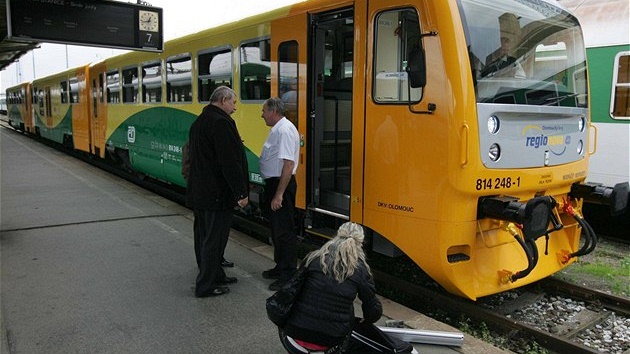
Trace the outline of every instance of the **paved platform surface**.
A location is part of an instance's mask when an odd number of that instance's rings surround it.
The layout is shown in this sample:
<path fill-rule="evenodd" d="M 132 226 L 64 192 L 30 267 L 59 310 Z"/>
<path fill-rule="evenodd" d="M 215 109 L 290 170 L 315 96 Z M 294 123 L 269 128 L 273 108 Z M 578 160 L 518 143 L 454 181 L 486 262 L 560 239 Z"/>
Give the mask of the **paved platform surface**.
<path fill-rule="evenodd" d="M 0 236 L 1 296 L 0 318 L 2 333 L 0 353 L 284 353 L 274 325 L 266 318 L 264 300 L 273 293 L 267 289 L 270 281 L 262 278 L 261 271 L 273 267 L 271 247 L 236 231 L 232 232 L 225 256 L 237 265 L 227 269 L 228 275 L 238 277 L 229 294 L 213 298 L 195 299 L 193 292 L 196 270 L 192 234 L 192 214 L 190 210 L 8 129 L 0 127 L 0 151 L 1 186 L 0 204 L 1 232 Z M 381 322 L 389 319 L 403 320 L 407 325 L 424 330 L 459 331 L 383 298 L 385 314 Z M 422 353 L 499 353 L 503 351 L 466 335 L 462 348 L 419 344 L 415 347 Z"/>

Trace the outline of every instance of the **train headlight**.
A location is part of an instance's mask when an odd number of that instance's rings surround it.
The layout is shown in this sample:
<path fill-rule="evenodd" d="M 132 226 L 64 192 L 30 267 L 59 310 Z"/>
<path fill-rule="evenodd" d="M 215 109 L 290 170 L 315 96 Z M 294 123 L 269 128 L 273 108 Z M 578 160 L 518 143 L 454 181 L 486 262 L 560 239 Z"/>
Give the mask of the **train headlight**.
<path fill-rule="evenodd" d="M 499 145 L 495 143 L 490 146 L 488 153 L 489 158 L 494 162 L 496 162 L 500 157 L 501 153 L 501 149 Z"/>
<path fill-rule="evenodd" d="M 585 117 L 580 117 L 578 123 L 578 128 L 580 132 L 583 132 L 585 128 L 586 124 L 586 120 Z"/>
<path fill-rule="evenodd" d="M 579 140 L 577 146 L 577 151 L 578 155 L 582 155 L 583 151 L 584 144 L 582 140 Z"/>
<path fill-rule="evenodd" d="M 488 130 L 491 134 L 496 134 L 498 131 L 500 127 L 500 121 L 498 117 L 493 115 L 494 116 L 489 117 L 487 122 L 487 126 Z"/>

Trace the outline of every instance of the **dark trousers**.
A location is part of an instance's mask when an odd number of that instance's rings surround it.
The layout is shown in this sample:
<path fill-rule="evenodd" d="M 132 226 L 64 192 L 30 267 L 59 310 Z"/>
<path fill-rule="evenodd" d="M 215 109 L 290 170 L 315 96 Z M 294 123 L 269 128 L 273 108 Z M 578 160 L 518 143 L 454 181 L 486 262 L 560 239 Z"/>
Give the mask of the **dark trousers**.
<path fill-rule="evenodd" d="M 297 248 L 296 250 L 297 237 L 295 233 L 294 216 L 296 192 L 297 188 L 295 178 L 293 175 L 283 195 L 282 207 L 275 211 L 271 210 L 271 201 L 276 192 L 278 186 L 279 178 L 270 178 L 265 180 L 265 198 L 264 205 L 270 222 L 273 246 L 274 246 L 274 260 L 276 263 L 276 267 L 280 272 L 280 279 L 285 281 L 291 278 L 296 271 L 297 263 Z"/>
<path fill-rule="evenodd" d="M 232 210 L 194 210 L 194 239 L 195 253 L 199 270 L 196 280 L 195 294 L 201 294 L 206 293 L 216 287 L 216 282 L 224 279 L 226 275 L 221 265 L 222 257 L 228 240 L 233 214 Z"/>

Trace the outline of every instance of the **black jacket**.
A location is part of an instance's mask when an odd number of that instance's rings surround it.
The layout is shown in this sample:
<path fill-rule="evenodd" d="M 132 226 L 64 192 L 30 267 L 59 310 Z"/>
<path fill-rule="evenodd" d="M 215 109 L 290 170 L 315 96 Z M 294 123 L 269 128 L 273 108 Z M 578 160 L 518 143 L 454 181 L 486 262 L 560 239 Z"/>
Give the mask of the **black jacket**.
<path fill-rule="evenodd" d="M 291 314 L 283 330 L 291 337 L 317 344 L 331 346 L 341 343 L 350 332 L 354 323 L 354 308 L 353 303 L 357 295 L 361 301 L 364 320 L 369 323 L 373 323 L 380 319 L 382 312 L 382 306 L 375 293 L 375 286 L 373 280 L 366 267 L 362 265 L 356 269 L 353 275 L 340 284 L 330 276 L 323 274 L 318 259 L 314 259 L 309 266 L 307 278 L 299 295 L 291 310 Z"/>
<path fill-rule="evenodd" d="M 193 209 L 202 210 L 223 210 L 230 209 L 237 205 L 238 200 L 248 196 L 248 169 L 244 146 L 239 134 L 234 120 L 226 113 L 216 106 L 209 105 L 204 108 L 202 112 L 191 126 L 189 133 L 189 148 L 190 168 L 188 172 L 188 181 L 186 199 L 187 206 Z"/>

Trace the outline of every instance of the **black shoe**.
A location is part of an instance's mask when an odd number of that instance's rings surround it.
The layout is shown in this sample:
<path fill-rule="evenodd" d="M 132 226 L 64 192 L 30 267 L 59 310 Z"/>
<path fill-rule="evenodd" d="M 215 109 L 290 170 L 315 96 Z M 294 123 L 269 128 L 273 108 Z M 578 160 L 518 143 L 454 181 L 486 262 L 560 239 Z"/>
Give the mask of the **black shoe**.
<path fill-rule="evenodd" d="M 234 267 L 234 263 L 226 260 L 227 259 L 223 259 L 221 265 L 223 267 Z"/>
<path fill-rule="evenodd" d="M 277 268 L 273 268 L 262 272 L 262 277 L 266 279 L 276 279 L 280 278 L 280 272 Z"/>
<path fill-rule="evenodd" d="M 225 285 L 237 283 L 238 279 L 236 277 L 232 277 L 226 276 L 224 279 L 217 281 L 216 282 L 217 285 Z"/>
<path fill-rule="evenodd" d="M 207 292 L 201 293 L 195 293 L 195 296 L 199 298 L 211 297 L 216 296 L 222 295 L 227 293 L 231 290 L 228 287 L 218 286 Z"/>
<path fill-rule="evenodd" d="M 277 291 L 281 289 L 286 283 L 286 281 L 278 279 L 269 285 L 269 290 L 273 291 Z"/>

